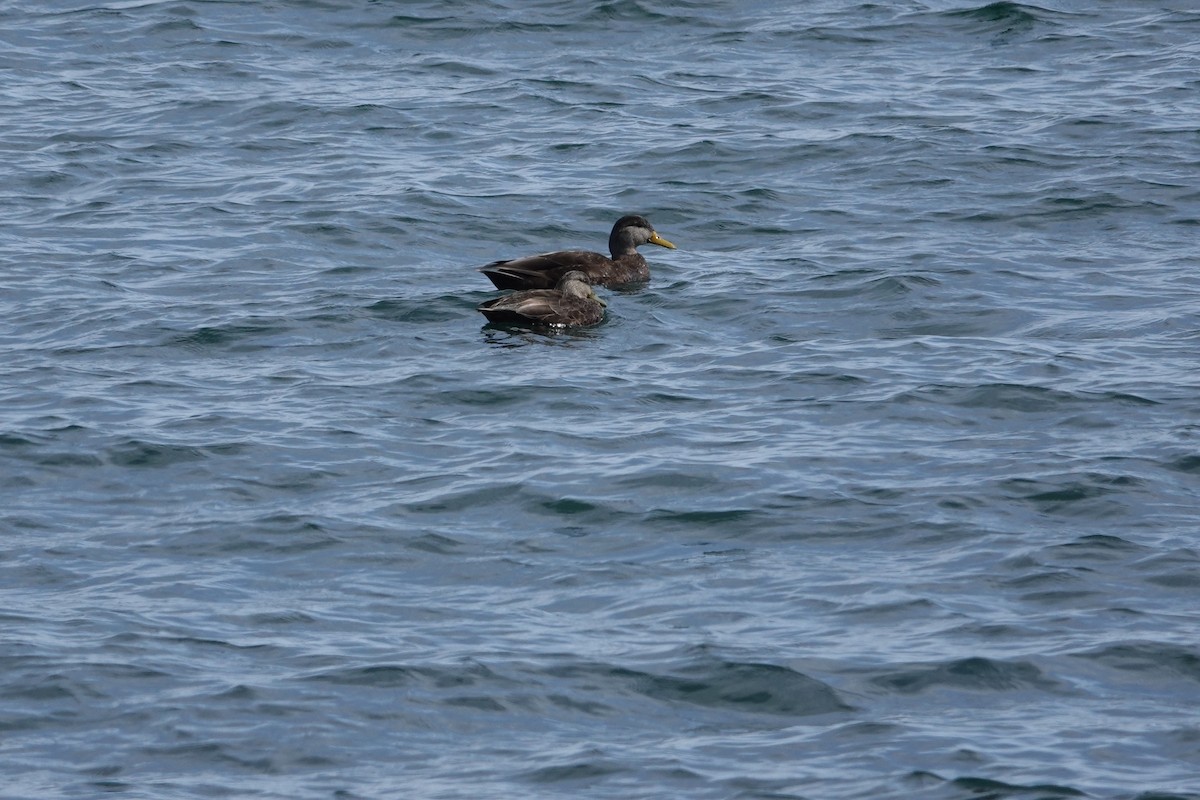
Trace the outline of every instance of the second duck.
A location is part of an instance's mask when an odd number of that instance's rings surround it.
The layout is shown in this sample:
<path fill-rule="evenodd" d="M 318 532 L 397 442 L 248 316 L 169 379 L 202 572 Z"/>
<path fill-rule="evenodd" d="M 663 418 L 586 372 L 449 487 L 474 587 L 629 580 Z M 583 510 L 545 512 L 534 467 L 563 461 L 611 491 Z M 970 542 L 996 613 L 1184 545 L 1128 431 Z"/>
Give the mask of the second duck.
<path fill-rule="evenodd" d="M 591 325 L 600 322 L 604 316 L 605 302 L 597 297 L 586 276 L 581 271 L 572 271 L 564 275 L 555 288 L 520 291 L 482 303 L 477 308 L 491 323 L 540 326 L 561 328 Z"/>

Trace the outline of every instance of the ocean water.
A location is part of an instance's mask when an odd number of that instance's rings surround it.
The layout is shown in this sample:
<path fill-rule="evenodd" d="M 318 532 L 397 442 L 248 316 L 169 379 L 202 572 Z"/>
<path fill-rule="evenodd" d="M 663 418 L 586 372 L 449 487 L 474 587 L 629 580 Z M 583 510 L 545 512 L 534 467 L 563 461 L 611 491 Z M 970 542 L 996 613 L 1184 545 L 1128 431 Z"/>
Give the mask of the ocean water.
<path fill-rule="evenodd" d="M 57 0 L 0 4 L 0 271 L 0 798 L 845 798 L 1200 799 L 1200 12 L 1177 2 L 927 0 L 881 4 L 685 1 Z M 498 294 L 474 268 L 491 260 L 568 247 L 601 248 L 620 214 L 645 213 L 678 250 L 648 247 L 650 284 L 609 291 L 602 325 L 558 333 L 487 325 L 473 307 Z"/>

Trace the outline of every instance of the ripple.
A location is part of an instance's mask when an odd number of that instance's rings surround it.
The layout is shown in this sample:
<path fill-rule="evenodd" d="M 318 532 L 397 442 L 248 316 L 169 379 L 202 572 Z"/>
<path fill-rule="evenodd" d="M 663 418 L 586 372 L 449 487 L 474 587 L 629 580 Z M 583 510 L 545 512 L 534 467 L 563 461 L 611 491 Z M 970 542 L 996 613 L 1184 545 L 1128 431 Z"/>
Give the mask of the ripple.
<path fill-rule="evenodd" d="M 874 685 L 892 692 L 910 694 L 945 688 L 998 692 L 1031 689 L 1051 691 L 1057 687 L 1056 682 L 1048 678 L 1034 665 L 1026 662 L 1005 662 L 976 657 L 946 663 L 923 666 L 915 669 L 889 672 L 876 676 L 871 680 Z"/>
<path fill-rule="evenodd" d="M 1168 644 L 1152 642 L 1133 642 L 1105 647 L 1088 653 L 1076 653 L 1076 657 L 1094 661 L 1114 669 L 1143 673 L 1158 673 L 1171 677 L 1183 677 L 1193 682 L 1200 681 L 1200 654 L 1193 649 Z"/>
<path fill-rule="evenodd" d="M 659 703 L 693 705 L 715 709 L 727 709 L 743 713 L 782 715 L 790 717 L 820 715 L 851 710 L 828 685 L 793 670 L 773 665 L 731 662 L 699 662 L 664 674 L 599 665 L 574 666 L 553 668 L 552 674 L 560 678 L 597 680 L 613 684 Z"/>
<path fill-rule="evenodd" d="M 0 188 L 4 329 L 0 331 L 0 579 L 5 587 L 5 783 L 12 796 L 42 797 L 50 773 L 69 795 L 384 796 L 400 771 L 411 796 L 589 794 L 627 798 L 801 796 L 1181 797 L 1194 782 L 1198 657 L 1194 645 L 1196 432 L 1195 130 L 1195 12 L 1093 6 L 1062 10 L 1025 2 L 837 6 L 616 2 L 405 4 L 175 2 L 0 9 L 9 36 L 1 119 L 10 175 Z M 473 307 L 494 293 L 475 267 L 501 256 L 568 246 L 601 247 L 615 213 L 645 212 L 680 249 L 651 253 L 652 281 L 609 293 L 609 319 L 593 330 L 550 334 L 487 328 Z"/>

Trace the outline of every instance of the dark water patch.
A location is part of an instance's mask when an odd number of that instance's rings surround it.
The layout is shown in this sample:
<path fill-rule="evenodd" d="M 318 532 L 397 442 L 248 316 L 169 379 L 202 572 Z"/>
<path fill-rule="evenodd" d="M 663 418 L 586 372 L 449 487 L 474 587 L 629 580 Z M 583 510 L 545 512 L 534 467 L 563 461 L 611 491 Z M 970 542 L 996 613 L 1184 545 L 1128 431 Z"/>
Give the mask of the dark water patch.
<path fill-rule="evenodd" d="M 766 664 L 703 660 L 688 666 L 660 673 L 598 664 L 551 668 L 550 674 L 575 681 L 599 681 L 605 684 L 622 686 L 624 690 L 660 703 L 729 710 L 749 714 L 765 714 L 792 717 L 815 716 L 852 710 L 829 685 L 789 668 Z"/>
<path fill-rule="evenodd" d="M 427 676 L 419 669 L 395 665 L 378 665 L 374 666 L 338 669 L 307 677 L 305 680 L 318 682 L 379 688 L 393 688 L 414 685 L 422 682 Z"/>
<path fill-rule="evenodd" d="M 209 456 L 208 448 L 172 445 L 134 440 L 130 440 L 115 445 L 108 450 L 107 461 L 117 466 L 139 468 L 162 468 L 176 464 L 202 460 Z"/>
<path fill-rule="evenodd" d="M 1168 462 L 1167 465 L 1174 470 L 1190 474 L 1200 474 L 1200 455 L 1188 455 L 1180 457 Z"/>
<path fill-rule="evenodd" d="M 291 329 L 289 325 L 271 322 L 253 323 L 246 322 L 217 326 L 204 326 L 187 333 L 174 335 L 168 340 L 167 344 L 198 352 L 224 351 L 234 353 L 260 350 L 267 346 L 267 337 L 282 335 Z"/>
<path fill-rule="evenodd" d="M 1169 589 L 1191 591 L 1200 588 L 1200 568 L 1193 568 L 1187 570 L 1179 569 L 1164 570 L 1162 573 L 1148 576 L 1144 579 L 1148 584 Z"/>
<path fill-rule="evenodd" d="M 1081 576 L 1060 570 L 1054 570 L 1035 573 L 1006 581 L 1004 584 L 1016 589 L 1043 589 L 1049 586 L 1061 586 L 1065 584 L 1074 584 L 1078 585 L 1084 580 Z"/>
<path fill-rule="evenodd" d="M 1033 479 L 1015 478 L 1003 481 L 999 486 L 1010 497 L 1030 504 L 1047 514 L 1092 517 L 1100 517 L 1107 514 L 1127 512 L 1136 494 L 1145 485 L 1142 480 L 1126 476 L 1114 476 L 1101 473 L 1089 473 L 1084 475 L 1065 475 L 1052 478 L 1046 477 Z"/>
<path fill-rule="evenodd" d="M 634 680 L 638 691 L 653 699 L 694 704 L 710 707 L 726 707 L 740 711 L 797 716 L 818 715 L 851 710 L 828 685 L 789 668 L 766 664 L 725 662 L 717 664 L 700 664 L 665 675 L 638 676 Z"/>
<path fill-rule="evenodd" d="M 126 792 L 136 789 L 136 784 L 113 780 L 96 780 L 86 784 L 99 793 L 115 793 Z M 118 767 L 110 767 L 116 769 L 121 769 Z"/>
<path fill-rule="evenodd" d="M 35 681 L 31 681 L 17 690 L 9 693 L 13 701 L 32 701 L 38 704 L 50 704 L 65 703 L 73 706 L 80 705 L 89 700 L 96 700 L 99 695 L 65 676 L 52 674 Z M 60 710 L 51 713 L 59 715 L 78 715 L 76 711 Z"/>
<path fill-rule="evenodd" d="M 438 555 L 452 555 L 460 552 L 465 549 L 465 544 L 457 539 L 436 533 L 425 533 L 405 539 L 404 546 L 415 551 Z"/>
<path fill-rule="evenodd" d="M 1131 642 L 1107 647 L 1092 651 L 1073 654 L 1079 658 L 1094 661 L 1117 670 L 1142 673 L 1157 673 L 1167 677 L 1179 676 L 1194 682 L 1200 682 L 1200 651 L 1172 644 L 1152 642 Z"/>
<path fill-rule="evenodd" d="M 400 300 L 382 300 L 371 305 L 366 309 L 371 315 L 392 321 L 417 324 L 442 322 L 453 319 L 466 319 L 483 321 L 481 316 L 474 316 L 474 306 L 479 303 L 474 299 L 464 301 L 464 297 L 457 295 L 441 295 L 434 297 L 423 297 Z"/>
<path fill-rule="evenodd" d="M 172 34 L 181 32 L 187 34 L 198 32 L 206 29 L 191 19 L 182 18 L 153 24 L 143 29 L 146 34 L 153 36 L 168 36 Z"/>
<path fill-rule="evenodd" d="M 232 769 L 237 773 L 246 773 L 268 775 L 278 775 L 282 769 L 275 759 L 267 756 L 255 757 L 248 755 L 241 748 L 221 742 L 190 742 L 185 744 L 156 746 L 141 748 L 142 756 L 161 764 L 177 763 L 186 764 L 192 769 L 203 768 L 222 770 Z M 227 788 L 215 788 L 218 796 L 226 794 Z"/>
<path fill-rule="evenodd" d="M 539 505 L 547 512 L 556 516 L 571 516 L 595 512 L 598 507 L 594 504 L 586 501 L 568 498 L 544 501 Z"/>
<path fill-rule="evenodd" d="M 244 620 L 247 625 L 257 628 L 273 628 L 279 626 L 302 625 L 312 624 L 317 621 L 314 617 L 301 611 L 280 611 L 278 612 L 266 612 L 247 615 Z"/>
<path fill-rule="evenodd" d="M 516 406 L 522 406 L 529 401 L 530 397 L 542 389 L 552 391 L 552 387 L 522 386 L 516 386 L 473 389 L 456 389 L 442 392 L 440 399 L 447 406 L 476 406 L 499 412 L 500 409 Z"/>
<path fill-rule="evenodd" d="M 229 520 L 203 517 L 189 521 L 188 527 L 174 536 L 156 543 L 155 547 L 174 556 L 195 559 L 220 559 L 232 556 L 279 555 L 288 556 L 306 554 L 337 547 L 344 541 L 343 536 L 331 523 L 321 519 L 284 511 L 264 513 L 257 518 Z"/>
<path fill-rule="evenodd" d="M 1118 536 L 1103 534 L 1088 534 L 1069 542 L 1048 547 L 1042 552 L 1047 558 L 1068 563 L 1078 563 L 1085 564 L 1127 561 L 1130 557 L 1146 553 L 1148 548 Z"/>
<path fill-rule="evenodd" d="M 1040 669 L 1027 662 L 1009 662 L 975 657 L 945 663 L 924 666 L 914 669 L 889 672 L 872 678 L 871 684 L 888 691 L 903 694 L 913 694 L 942 689 L 994 692 L 1030 690 L 1053 691 L 1059 687 L 1056 682 L 1044 676 Z"/>
<path fill-rule="evenodd" d="M 517 480 L 483 487 L 463 490 L 450 490 L 424 500 L 406 503 L 405 508 L 412 513 L 438 513 L 467 511 L 473 509 L 508 505 L 516 497 L 528 497 L 528 493 L 522 483 Z M 535 505 L 540 505 L 545 500 L 535 497 L 532 501 Z"/>
<path fill-rule="evenodd" d="M 615 709 L 603 703 L 576 698 L 568 694 L 548 694 L 546 700 L 556 707 L 572 714 L 579 713 L 587 716 L 600 717 L 615 713 Z"/>
<path fill-rule="evenodd" d="M 977 7 L 953 11 L 939 12 L 941 18 L 958 23 L 963 23 L 971 33 L 992 35 L 991 44 L 998 46 L 1008 44 L 1036 33 L 1045 37 L 1058 30 L 1060 23 L 1068 21 L 1073 15 L 1033 5 L 1002 0 Z"/>
<path fill-rule="evenodd" d="M 1097 474 L 1085 475 L 1086 483 L 1080 483 L 1047 491 L 1026 495 L 1024 499 L 1037 502 L 1052 503 L 1063 503 L 1097 497 L 1108 493 L 1142 485 L 1142 481 L 1124 476 L 1112 476 Z"/>
<path fill-rule="evenodd" d="M 444 700 L 443 704 L 447 706 L 494 713 L 502 713 L 508 710 L 507 706 L 494 698 L 485 696 L 458 696 Z"/>
<path fill-rule="evenodd" d="M 1000 0 L 1000 1 L 970 8 L 952 11 L 942 12 L 944 17 L 980 20 L 991 22 L 997 21 L 1006 23 L 1011 22 L 1032 23 L 1037 21 L 1040 13 L 1045 13 L 1045 10 L 1033 5 Z"/>
<path fill-rule="evenodd" d="M 639 514 L 624 507 L 624 502 L 595 502 L 573 498 L 546 499 L 539 494 L 542 499 L 532 500 L 524 505 L 533 514 L 539 517 L 548 517 L 554 521 L 554 530 L 559 533 L 574 536 L 585 536 L 596 530 L 615 530 L 631 524 L 639 518 Z"/>
<path fill-rule="evenodd" d="M 1150 575 L 1147 580 L 1154 581 L 1167 578 L 1172 583 L 1163 585 L 1178 585 L 1175 581 L 1183 581 L 1185 586 L 1192 581 L 1200 564 L 1200 554 L 1194 548 L 1175 548 L 1168 550 L 1145 548 L 1137 553 L 1143 557 L 1133 562 L 1132 567 L 1136 572 Z"/>
<path fill-rule="evenodd" d="M 101 456 L 86 453 L 63 451 L 52 451 L 28 454 L 22 454 L 22 460 L 41 467 L 57 469 L 65 468 L 98 467 L 105 462 Z"/>
<path fill-rule="evenodd" d="M 542 767 L 523 773 L 518 777 L 536 784 L 552 784 L 596 781 L 625 771 L 619 766 L 599 758 L 573 761 L 569 763 Z"/>
<path fill-rule="evenodd" d="M 628 489 L 635 489 L 645 487 L 654 487 L 665 490 L 680 489 L 701 489 L 708 487 L 714 489 L 718 488 L 720 483 L 719 479 L 711 475 L 707 475 L 695 470 L 684 471 L 671 469 L 662 469 L 646 475 L 636 475 L 617 478 L 614 482 L 618 486 Z"/>
<path fill-rule="evenodd" d="M 743 533 L 753 533 L 761 530 L 760 526 L 768 522 L 770 517 L 756 509 L 748 508 L 728 508 L 722 509 L 688 510 L 674 510 L 658 509 L 646 515 L 646 522 L 657 528 L 672 530 L 697 531 L 723 531 L 726 535 L 733 536 Z"/>
<path fill-rule="evenodd" d="M 1020 596 L 1023 601 L 1041 606 L 1054 607 L 1061 607 L 1065 609 L 1079 609 L 1102 601 L 1104 593 L 1098 591 L 1084 590 L 1059 590 L 1055 591 L 1047 591 L 1029 592 Z"/>
<path fill-rule="evenodd" d="M 1095 404 L 1107 407 L 1113 403 L 1126 405 L 1145 406 L 1158 405 L 1155 401 L 1131 394 L 1114 392 L 1070 392 L 1044 386 L 1020 384 L 993 383 L 975 386 L 957 386 L 935 385 L 923 387 L 915 393 L 915 398 L 923 395 L 940 399 L 963 408 L 973 408 L 1030 413 L 1050 413 L 1073 409 L 1085 404 Z"/>
<path fill-rule="evenodd" d="M 899 601 L 876 603 L 844 609 L 840 613 L 846 616 L 869 618 L 873 620 L 880 620 L 891 619 L 902 620 L 917 616 L 925 617 L 940 610 L 936 604 L 925 599 Z"/>
<path fill-rule="evenodd" d="M 806 287 L 803 293 L 806 298 L 818 299 L 859 298 L 865 300 L 887 301 L 900 298 L 926 287 L 937 285 L 937 280 L 917 275 L 902 276 L 881 274 L 876 270 L 854 269 L 810 276 L 807 280 L 813 284 L 819 284 L 821 288 Z"/>
<path fill-rule="evenodd" d="M 586 19 L 600 22 L 606 25 L 610 21 L 616 20 L 629 21 L 637 23 L 662 24 L 675 22 L 678 18 L 673 14 L 667 14 L 650 9 L 647 4 L 638 0 L 607 0 L 594 6 Z"/>
<path fill-rule="evenodd" d="M 637 402 L 642 405 L 650 406 L 665 405 L 669 406 L 693 404 L 706 404 L 708 399 L 687 394 L 664 392 L 650 392 L 638 396 Z"/>
<path fill-rule="evenodd" d="M 823 284 L 836 283 L 835 287 L 814 288 L 807 286 L 797 295 L 803 301 L 849 298 L 866 303 L 914 303 L 913 295 L 919 295 L 928 290 L 938 287 L 942 282 L 938 279 L 927 275 L 909 274 L 877 275 L 872 271 L 865 274 L 855 271 L 836 274 L 817 276 L 809 280 Z M 920 312 L 907 304 L 903 310 L 896 310 L 891 313 L 899 316 Z"/>
<path fill-rule="evenodd" d="M 417 687 L 427 690 L 457 690 L 497 683 L 512 683 L 488 667 L 481 664 L 469 664 L 458 666 L 420 666 L 396 664 L 378 664 L 367 666 L 341 667 L 303 676 L 303 681 L 385 689 L 403 687 Z"/>
<path fill-rule="evenodd" d="M 939 800 L 1005 800 L 1010 797 L 1016 800 L 1062 800 L 1066 798 L 1089 797 L 1087 792 L 1068 786 L 1047 783 L 1019 784 L 981 777 L 962 777 L 947 779 L 928 773 L 914 773 L 908 778 L 924 784 L 929 797 Z M 929 782 L 943 782 L 940 786 L 930 786 Z"/>

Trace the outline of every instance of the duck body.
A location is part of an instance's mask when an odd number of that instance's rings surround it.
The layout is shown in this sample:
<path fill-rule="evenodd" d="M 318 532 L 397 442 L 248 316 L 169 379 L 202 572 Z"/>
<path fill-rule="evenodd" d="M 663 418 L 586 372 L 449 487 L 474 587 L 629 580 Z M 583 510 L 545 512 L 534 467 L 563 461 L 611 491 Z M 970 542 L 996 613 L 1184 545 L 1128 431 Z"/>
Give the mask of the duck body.
<path fill-rule="evenodd" d="M 580 271 L 592 285 L 615 286 L 649 280 L 649 265 L 636 248 L 647 243 L 675 249 L 675 245 L 661 237 L 643 216 L 627 215 L 618 220 L 610 233 L 609 246 L 611 257 L 595 252 L 579 250 L 558 251 L 509 260 L 496 261 L 480 268 L 496 287 L 502 289 L 549 289 L 556 286 L 567 273 L 574 271 Z"/>
<path fill-rule="evenodd" d="M 581 270 L 566 272 L 553 289 L 537 289 L 520 291 L 482 303 L 476 308 L 492 323 L 541 326 L 560 328 L 585 326 L 598 323 L 603 319 L 605 304 L 596 295 L 586 275 Z"/>

